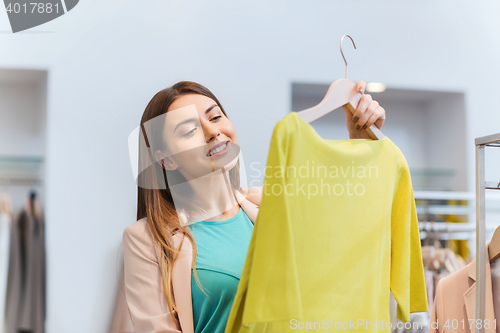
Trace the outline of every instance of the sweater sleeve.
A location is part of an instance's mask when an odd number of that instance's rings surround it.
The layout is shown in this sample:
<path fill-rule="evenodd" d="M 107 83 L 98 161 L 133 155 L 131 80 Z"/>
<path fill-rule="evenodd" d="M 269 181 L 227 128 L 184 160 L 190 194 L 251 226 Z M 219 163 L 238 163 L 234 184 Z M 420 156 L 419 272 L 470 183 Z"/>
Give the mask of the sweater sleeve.
<path fill-rule="evenodd" d="M 252 324 L 300 319 L 302 314 L 294 245 L 289 208 L 286 199 L 285 191 L 286 179 L 284 174 L 277 172 L 280 168 L 286 166 L 287 134 L 285 124 L 278 122 L 273 132 L 267 162 L 261 203 L 252 236 L 240 283 L 231 312 L 226 332 L 239 332 L 239 325 L 248 326 Z"/>
<path fill-rule="evenodd" d="M 428 307 L 421 249 L 417 214 L 410 173 L 406 160 L 402 154 L 400 154 L 398 175 L 395 182 L 395 188 L 391 216 L 391 257 L 390 288 L 397 302 L 397 318 L 405 322 L 410 321 L 410 313 L 417 312 L 428 312 Z"/>

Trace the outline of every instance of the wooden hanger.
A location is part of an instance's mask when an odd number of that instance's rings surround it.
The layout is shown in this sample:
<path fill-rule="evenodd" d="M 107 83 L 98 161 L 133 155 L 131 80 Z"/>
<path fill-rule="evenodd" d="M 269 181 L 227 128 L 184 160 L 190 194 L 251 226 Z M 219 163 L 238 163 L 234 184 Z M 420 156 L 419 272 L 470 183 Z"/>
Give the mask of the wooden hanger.
<path fill-rule="evenodd" d="M 489 257 L 490 263 L 491 263 L 497 259 L 500 255 L 500 227 L 497 227 L 492 237 L 492 239 L 488 246 Z"/>
<path fill-rule="evenodd" d="M 298 112 L 297 113 L 305 122 L 309 123 L 323 116 L 328 113 L 341 107 L 345 110 L 347 110 L 354 114 L 361 98 L 362 94 L 356 91 L 355 87 L 355 83 L 347 79 L 347 63 L 342 51 L 342 41 L 345 36 L 349 37 L 352 41 L 355 48 L 356 48 L 354 42 L 350 36 L 346 35 L 341 37 L 340 46 L 341 53 L 346 65 L 346 79 L 338 79 L 331 84 L 325 96 L 321 102 L 315 106 Z M 374 123 L 366 129 L 373 140 L 382 140 L 385 136 L 377 127 Z"/>

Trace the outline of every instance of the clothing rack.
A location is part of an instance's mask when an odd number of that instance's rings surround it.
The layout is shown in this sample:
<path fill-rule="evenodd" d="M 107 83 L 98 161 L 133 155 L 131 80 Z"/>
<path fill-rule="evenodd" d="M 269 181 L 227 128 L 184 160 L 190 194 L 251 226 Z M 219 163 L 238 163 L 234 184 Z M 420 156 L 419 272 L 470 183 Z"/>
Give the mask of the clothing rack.
<path fill-rule="evenodd" d="M 486 189 L 499 189 L 500 191 L 500 182 L 496 182 L 488 181 L 486 182 L 485 183 Z"/>
<path fill-rule="evenodd" d="M 420 239 L 423 240 L 433 234 L 437 239 L 442 240 L 469 240 L 473 238 L 476 231 L 476 223 L 470 222 L 471 223 L 461 222 L 443 222 L 427 221 L 419 222 Z M 486 226 L 486 231 L 493 233 L 497 227 L 491 223 Z"/>
<path fill-rule="evenodd" d="M 32 186 L 36 186 L 41 185 L 41 179 L 38 177 L 16 177 L 4 176 L 0 176 L 0 186 L 21 186 L 25 185 Z"/>
<path fill-rule="evenodd" d="M 43 164 L 43 158 L 39 156 L 0 156 L 0 186 L 10 187 L 11 186 L 38 186 L 42 185 L 41 168 Z"/>
<path fill-rule="evenodd" d="M 481 323 L 479 328 L 476 326 L 478 333 L 484 333 L 485 329 L 483 324 L 485 317 L 485 294 L 486 258 L 485 227 L 485 189 L 500 190 L 499 184 L 495 184 L 495 182 L 485 182 L 485 147 L 500 147 L 500 133 L 492 135 L 481 137 L 475 139 L 476 165 L 476 251 L 476 274 L 477 278 L 476 285 L 476 323 Z"/>
<path fill-rule="evenodd" d="M 433 231 L 456 232 L 476 232 L 476 223 L 451 222 L 446 222 L 424 221 L 420 221 L 419 224 L 419 229 L 422 231 Z M 486 229 L 493 232 L 496 228 L 496 226 L 492 224 L 488 224 Z"/>
<path fill-rule="evenodd" d="M 45 165 L 43 156 L 37 155 L 0 155 L 0 194 L 4 193 L 8 193 L 11 198 L 13 211 L 18 212 L 24 206 L 26 193 L 33 190 L 37 192 L 40 204 L 43 205 L 44 197 L 44 190 L 45 184 L 44 173 Z"/>

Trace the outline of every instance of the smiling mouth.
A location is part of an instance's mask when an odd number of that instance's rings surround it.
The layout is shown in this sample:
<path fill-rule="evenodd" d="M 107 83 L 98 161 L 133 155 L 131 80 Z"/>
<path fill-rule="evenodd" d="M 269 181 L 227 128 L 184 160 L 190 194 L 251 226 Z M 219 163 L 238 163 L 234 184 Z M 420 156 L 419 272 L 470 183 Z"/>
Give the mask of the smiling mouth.
<path fill-rule="evenodd" d="M 227 141 L 225 142 L 217 147 L 218 148 L 213 149 L 206 154 L 206 157 L 216 156 L 220 155 L 217 153 L 223 152 L 228 146 L 228 142 L 230 141 Z"/>

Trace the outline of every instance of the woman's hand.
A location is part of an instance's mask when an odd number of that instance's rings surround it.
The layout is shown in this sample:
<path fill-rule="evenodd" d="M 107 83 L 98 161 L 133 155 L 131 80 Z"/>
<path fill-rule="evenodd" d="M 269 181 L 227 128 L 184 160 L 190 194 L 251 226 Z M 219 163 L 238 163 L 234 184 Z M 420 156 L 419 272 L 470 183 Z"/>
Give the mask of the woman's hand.
<path fill-rule="evenodd" d="M 378 102 L 373 100 L 370 94 L 363 94 L 364 93 L 366 86 L 366 81 L 358 81 L 356 85 L 356 90 L 362 94 L 361 98 L 354 114 L 352 114 L 349 110 L 345 110 L 346 116 L 346 122 L 350 139 L 372 139 L 365 129 L 369 127 L 373 124 L 380 130 L 385 120 L 385 110 L 380 106 Z"/>
<path fill-rule="evenodd" d="M 248 200 L 257 206 L 260 206 L 260 204 L 262 196 L 263 186 L 257 186 L 255 187 L 245 188 L 241 191 L 242 196 L 237 195 L 237 199 L 241 202 L 241 199 L 244 198 Z"/>
<path fill-rule="evenodd" d="M 262 190 L 263 186 L 257 186 L 259 187 L 244 188 L 241 192 L 236 189 L 234 193 L 239 204 L 243 209 L 250 220 L 255 224 L 257 219 L 260 204 L 262 196 Z"/>

